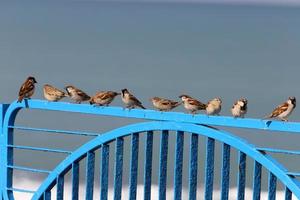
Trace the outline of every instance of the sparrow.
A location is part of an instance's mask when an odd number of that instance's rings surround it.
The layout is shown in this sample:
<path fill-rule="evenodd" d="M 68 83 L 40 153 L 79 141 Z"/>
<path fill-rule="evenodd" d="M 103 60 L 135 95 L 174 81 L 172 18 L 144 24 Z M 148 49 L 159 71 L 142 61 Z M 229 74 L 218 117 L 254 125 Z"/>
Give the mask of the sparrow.
<path fill-rule="evenodd" d="M 206 105 L 203 103 L 187 95 L 180 95 L 179 98 L 181 98 L 181 99 L 186 110 L 187 110 L 191 113 L 194 114 L 199 110 L 204 110 L 206 109 Z"/>
<path fill-rule="evenodd" d="M 152 102 L 154 107 L 158 109 L 160 111 L 168 111 L 180 105 L 181 103 L 182 102 L 178 102 L 162 98 L 156 97 L 154 97 L 150 99 Z"/>
<path fill-rule="evenodd" d="M 132 95 L 126 88 L 121 90 L 121 98 L 123 102 L 126 106 L 126 108 L 132 109 L 131 108 L 139 107 L 143 109 L 146 109 L 138 99 L 133 95 Z"/>
<path fill-rule="evenodd" d="M 66 86 L 65 88 L 69 97 L 77 103 L 79 103 L 80 105 L 81 102 L 90 100 L 90 96 L 86 94 L 86 93 L 79 89 L 73 86 L 69 85 L 70 86 Z"/>
<path fill-rule="evenodd" d="M 207 103 L 206 110 L 207 115 L 219 115 L 219 114 L 221 110 L 221 106 L 222 102 L 220 98 L 215 98 L 211 100 Z"/>
<path fill-rule="evenodd" d="M 232 116 L 233 115 L 236 119 L 236 117 L 240 117 L 244 118 L 244 116 L 247 112 L 247 101 L 248 103 L 247 99 L 243 98 L 242 98 L 238 100 L 233 104 L 233 105 L 231 109 Z"/>
<path fill-rule="evenodd" d="M 91 105 L 94 104 L 101 106 L 106 105 L 104 106 L 108 106 L 114 99 L 117 95 L 119 95 L 121 94 L 116 92 L 110 91 L 100 91 L 102 92 L 98 92 L 92 97 L 91 97 L 90 101 L 89 101 Z"/>
<path fill-rule="evenodd" d="M 66 93 L 48 84 L 45 84 L 43 88 L 43 92 L 45 99 L 47 99 L 49 101 L 53 101 L 53 102 L 61 100 L 63 98 L 69 96 Z"/>
<path fill-rule="evenodd" d="M 289 116 L 295 108 L 296 106 L 296 98 L 294 97 L 289 97 L 287 101 L 283 103 L 274 109 L 272 113 L 264 118 L 264 119 L 269 118 L 274 118 L 276 117 L 283 121 L 288 121 L 288 118 Z"/>
<path fill-rule="evenodd" d="M 35 83 L 37 83 L 37 82 L 34 77 L 31 76 L 30 75 L 22 85 L 19 91 L 18 99 L 17 102 L 23 102 L 21 101 L 25 98 L 29 98 L 34 94 L 35 88 Z"/>

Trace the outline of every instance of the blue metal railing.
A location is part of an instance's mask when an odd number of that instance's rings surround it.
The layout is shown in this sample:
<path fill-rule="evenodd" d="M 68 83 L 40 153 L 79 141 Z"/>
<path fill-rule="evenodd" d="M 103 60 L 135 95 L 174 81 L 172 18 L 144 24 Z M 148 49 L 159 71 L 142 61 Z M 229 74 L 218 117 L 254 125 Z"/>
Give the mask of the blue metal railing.
<path fill-rule="evenodd" d="M 58 102 L 51 103 L 39 100 L 27 100 L 20 103 L 4 104 L 0 105 L 1 117 L 0 135 L 1 165 L 0 194 L 3 199 L 14 199 L 14 192 L 33 193 L 32 199 L 49 199 L 54 196 L 58 199 L 63 199 L 65 194 L 66 174 L 71 173 L 71 191 L 72 199 L 80 199 L 79 190 L 81 182 L 80 178 L 80 164 L 85 162 L 85 199 L 108 199 L 109 193 L 109 174 L 113 173 L 113 192 L 115 200 L 122 199 L 124 173 L 128 171 L 128 187 L 129 199 L 137 199 L 137 189 L 139 177 L 143 178 L 143 198 L 147 200 L 152 199 L 167 199 L 167 189 L 170 185 L 168 177 L 170 169 L 173 168 L 174 173 L 173 198 L 177 200 L 182 199 L 183 181 L 183 169 L 188 168 L 188 199 L 196 199 L 200 192 L 197 188 L 203 182 L 199 178 L 199 163 L 204 163 L 204 191 L 201 195 L 206 200 L 214 199 L 215 178 L 217 168 L 215 159 L 221 159 L 220 188 L 220 198 L 224 200 L 229 199 L 230 191 L 230 181 L 233 167 L 238 165 L 237 176 L 237 200 L 246 199 L 245 192 L 247 177 L 247 166 L 248 160 L 253 160 L 254 168 L 252 180 L 253 188 L 252 198 L 256 200 L 261 199 L 262 184 L 263 176 L 262 170 L 267 170 L 268 192 L 268 200 L 276 199 L 277 185 L 279 181 L 285 186 L 285 200 L 292 199 L 292 194 L 300 199 L 300 184 L 297 178 L 299 171 L 290 171 L 277 162 L 269 153 L 300 155 L 300 151 L 255 146 L 230 133 L 212 127 L 220 127 L 243 128 L 258 130 L 300 133 L 300 123 L 283 122 L 254 119 L 235 119 L 231 117 L 226 117 L 199 115 L 192 115 L 172 112 L 164 113 L 152 110 L 124 109 L 117 107 L 95 107 L 88 105 L 82 105 Z M 133 118 L 145 120 L 148 122 L 136 123 L 115 129 L 105 133 L 98 133 L 86 131 L 76 131 L 40 128 L 20 126 L 14 123 L 20 109 L 33 109 L 59 111 L 90 114 L 111 117 Z M 27 132 L 32 132 L 54 134 L 65 134 L 91 138 L 91 140 L 76 150 L 70 150 L 20 145 L 15 145 L 13 141 L 14 130 L 21 130 Z M 65 159 L 53 169 L 49 170 L 25 166 L 16 165 L 14 161 L 14 150 L 21 150 L 47 152 L 64 155 Z M 15 170 L 46 174 L 47 176 L 36 191 L 23 188 L 14 188 L 13 174 Z M 205 158 L 199 158 L 199 137 L 206 138 Z M 95 197 L 95 172 L 100 169 L 99 192 L 99 196 Z M 152 193 L 153 177 L 157 177 L 158 185 L 157 197 L 153 197 Z M 185 153 L 185 140 L 189 137 L 188 160 L 184 163 Z M 125 158 L 126 141 L 130 140 L 130 158 Z M 159 142 L 159 158 L 153 157 L 155 142 Z M 170 155 L 171 142 L 170 137 L 174 135 L 175 139 L 174 155 Z M 231 155 L 234 150 L 238 153 L 238 163 L 232 162 Z M 158 161 L 158 173 L 154 174 L 153 160 Z M 219 155 L 216 151 L 217 142 L 221 144 L 222 151 Z M 128 169 L 124 167 L 124 159 L 129 160 L 130 165 Z M 145 138 L 143 151 L 140 150 L 141 138 Z M 171 166 L 168 160 L 170 156 L 174 158 L 174 166 Z M 98 168 L 95 161 L 98 152 L 100 163 Z M 142 152 L 144 156 L 144 161 L 142 166 L 140 161 Z M 154 141 L 154 134 L 159 136 L 159 141 Z M 110 166 L 110 159 L 114 159 L 114 166 Z M 110 155 L 113 147 L 115 155 Z M 141 176 L 140 169 L 143 169 L 143 176 Z M 56 192 L 52 189 L 56 187 Z"/>

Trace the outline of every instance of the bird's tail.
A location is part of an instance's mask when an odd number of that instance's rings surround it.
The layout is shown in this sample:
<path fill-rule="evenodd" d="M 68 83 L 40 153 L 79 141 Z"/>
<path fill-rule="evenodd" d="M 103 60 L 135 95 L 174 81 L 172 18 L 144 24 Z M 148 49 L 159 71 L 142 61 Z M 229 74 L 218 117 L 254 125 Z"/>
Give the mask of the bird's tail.
<path fill-rule="evenodd" d="M 25 96 L 19 96 L 17 101 L 18 103 L 22 102 L 22 101 L 24 97 Z"/>
<path fill-rule="evenodd" d="M 143 109 L 147 109 L 141 104 L 138 105 L 138 106 Z"/>
<path fill-rule="evenodd" d="M 271 114 L 268 115 L 262 118 L 263 119 L 268 119 L 273 117 L 273 115 Z"/>
<path fill-rule="evenodd" d="M 182 104 L 181 100 L 180 102 L 174 102 L 173 107 L 176 107 Z"/>

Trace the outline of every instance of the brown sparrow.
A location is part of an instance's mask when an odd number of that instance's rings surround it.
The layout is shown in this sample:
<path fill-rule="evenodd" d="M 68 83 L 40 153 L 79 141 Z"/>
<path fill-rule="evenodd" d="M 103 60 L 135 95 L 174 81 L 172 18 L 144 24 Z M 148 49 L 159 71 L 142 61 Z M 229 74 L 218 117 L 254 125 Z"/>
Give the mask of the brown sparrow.
<path fill-rule="evenodd" d="M 26 80 L 22 85 L 19 91 L 18 99 L 17 102 L 21 102 L 24 98 L 29 98 L 34 94 L 35 88 L 35 83 L 37 83 L 37 82 L 34 77 L 29 76 Z"/>
<path fill-rule="evenodd" d="M 66 93 L 48 84 L 45 84 L 43 88 L 43 92 L 45 99 L 47 99 L 49 101 L 58 101 L 67 96 L 69 96 Z"/>
<path fill-rule="evenodd" d="M 182 102 L 178 102 L 162 98 L 156 97 L 154 97 L 150 99 L 152 102 L 154 107 L 158 109 L 160 111 L 168 111 L 180 105 L 181 103 Z"/>
<path fill-rule="evenodd" d="M 121 94 L 116 92 L 110 91 L 100 91 L 102 92 L 97 92 L 92 98 L 91 96 L 90 103 L 91 104 L 96 104 L 94 105 L 104 106 L 102 105 L 108 106 L 114 99 L 117 95 L 119 95 Z"/>
<path fill-rule="evenodd" d="M 121 96 L 123 103 L 127 106 L 125 107 L 130 109 L 132 108 L 139 107 L 143 109 L 146 109 L 138 99 L 133 95 L 132 95 L 126 88 L 121 90 L 122 94 Z"/>
<path fill-rule="evenodd" d="M 186 110 L 187 110 L 191 113 L 194 114 L 199 110 L 204 110 L 206 109 L 206 105 L 203 103 L 187 95 L 180 95 L 179 98 L 181 98 L 181 99 Z"/>
<path fill-rule="evenodd" d="M 240 117 L 244 118 L 244 116 L 247 112 L 247 101 L 248 103 L 247 99 L 243 98 L 242 98 L 238 100 L 237 100 L 232 107 L 231 110 L 232 115 L 236 118 L 236 117 Z"/>
<path fill-rule="evenodd" d="M 288 121 L 288 118 L 289 116 L 292 112 L 296 106 L 296 98 L 294 97 L 289 97 L 288 100 L 277 107 L 275 108 L 271 114 L 265 117 L 265 119 L 268 118 L 274 118 L 276 117 L 283 121 Z"/>
<path fill-rule="evenodd" d="M 73 86 L 69 85 L 70 86 L 66 86 L 65 88 L 67 92 L 67 93 L 71 99 L 75 101 L 75 102 L 80 104 L 81 102 L 90 100 L 90 96 L 86 94 L 86 93 L 79 89 Z"/>
<path fill-rule="evenodd" d="M 207 115 L 219 115 L 219 114 L 221 110 L 221 106 L 222 102 L 220 98 L 215 98 L 211 100 L 207 103 L 206 110 Z"/>

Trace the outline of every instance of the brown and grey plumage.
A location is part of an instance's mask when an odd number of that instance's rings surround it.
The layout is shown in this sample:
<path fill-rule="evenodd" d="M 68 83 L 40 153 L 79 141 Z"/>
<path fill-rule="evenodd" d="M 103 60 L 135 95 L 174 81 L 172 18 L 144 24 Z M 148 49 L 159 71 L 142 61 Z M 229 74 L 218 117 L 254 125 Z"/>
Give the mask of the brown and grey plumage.
<path fill-rule="evenodd" d="M 106 105 L 104 106 L 108 106 L 114 99 L 117 95 L 119 95 L 121 94 L 113 91 L 100 91 L 102 92 L 97 92 L 92 98 L 91 96 L 90 103 L 91 104 L 95 104 L 101 106 Z"/>
<path fill-rule="evenodd" d="M 186 95 L 180 95 L 179 98 L 181 98 L 181 99 L 186 110 L 187 110 L 193 114 L 194 114 L 199 110 L 205 110 L 206 108 L 206 104 L 203 103 L 194 98 L 190 97 L 192 96 Z"/>
<path fill-rule="evenodd" d="M 152 102 L 154 107 L 159 110 L 162 111 L 169 111 L 178 106 L 182 103 L 180 102 L 179 102 L 163 98 L 155 97 L 154 97 L 150 99 Z"/>
<path fill-rule="evenodd" d="M 240 117 L 244 118 L 244 116 L 247 112 L 247 106 L 248 102 L 247 99 L 243 98 L 242 98 L 238 100 L 237 100 L 233 105 L 231 109 L 232 116 L 233 115 L 236 119 L 236 117 Z"/>
<path fill-rule="evenodd" d="M 221 111 L 221 107 L 222 101 L 220 98 L 215 98 L 211 100 L 207 103 L 206 110 L 207 115 L 219 115 L 220 111 Z"/>
<path fill-rule="evenodd" d="M 30 98 L 34 93 L 35 87 L 35 83 L 37 83 L 37 82 L 34 77 L 31 76 L 30 75 L 22 85 L 19 91 L 18 100 L 17 102 L 21 102 L 24 98 Z"/>
<path fill-rule="evenodd" d="M 291 113 L 292 113 L 296 106 L 296 98 L 294 97 L 289 97 L 287 101 L 281 104 L 273 110 L 273 112 L 269 115 L 264 118 L 264 119 L 269 118 L 274 118 L 276 117 L 283 121 L 288 121 L 288 118 Z"/>
<path fill-rule="evenodd" d="M 81 102 L 90 100 L 90 96 L 86 94 L 86 93 L 79 89 L 73 86 L 69 85 L 70 86 L 66 86 L 65 88 L 69 97 L 77 103 L 79 103 L 80 105 Z"/>
<path fill-rule="evenodd" d="M 69 96 L 64 92 L 48 84 L 45 84 L 43 88 L 43 92 L 45 99 L 47 99 L 49 101 L 58 101 L 65 97 Z"/>
<path fill-rule="evenodd" d="M 123 103 L 127 106 L 125 107 L 130 109 L 132 108 L 139 107 L 143 109 L 146 109 L 138 99 L 133 95 L 132 95 L 126 88 L 121 90 L 122 94 L 121 96 Z"/>

